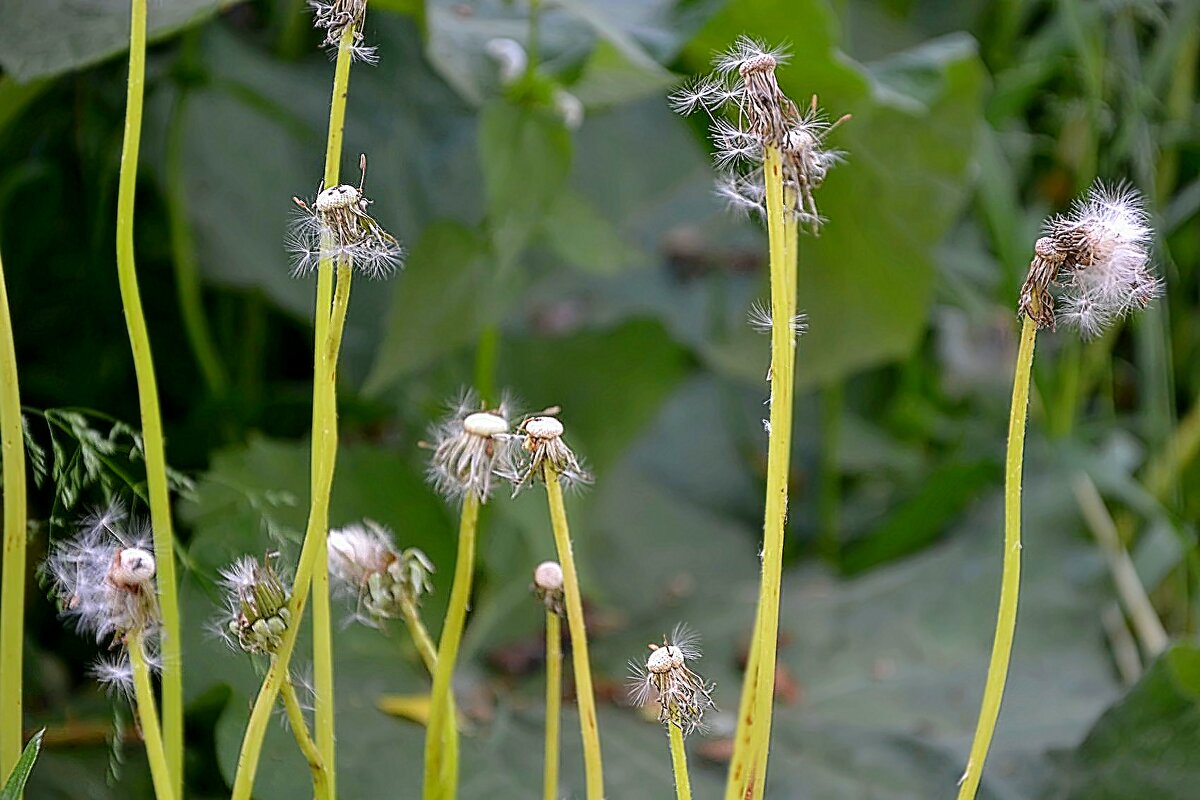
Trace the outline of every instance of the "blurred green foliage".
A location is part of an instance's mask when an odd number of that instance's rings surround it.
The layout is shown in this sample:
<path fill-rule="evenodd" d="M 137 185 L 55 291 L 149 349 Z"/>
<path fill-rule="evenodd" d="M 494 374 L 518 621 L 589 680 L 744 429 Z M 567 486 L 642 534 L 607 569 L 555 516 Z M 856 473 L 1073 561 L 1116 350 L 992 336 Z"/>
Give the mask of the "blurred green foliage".
<path fill-rule="evenodd" d="M 602 728 L 612 798 L 668 797 L 671 768 L 659 729 L 619 702 L 626 661 L 682 618 L 705 636 L 704 670 L 723 709 L 736 708 L 737 658 L 753 617 L 765 447 L 761 426 L 768 344 L 744 325 L 750 304 L 766 295 L 762 232 L 719 207 L 701 127 L 670 114 L 664 94 L 742 32 L 791 47 L 779 81 L 802 104 L 815 93 L 832 116 L 854 115 L 830 140 L 848 154 L 817 196 L 829 224 L 800 246 L 800 305 L 810 320 L 802 342 L 782 660 L 795 687 L 777 718 L 771 797 L 951 798 L 973 728 L 992 630 L 1000 563 L 999 473 L 1014 345 L 1015 299 L 1039 224 L 1098 176 L 1135 183 L 1151 200 L 1168 297 L 1131 324 L 1084 345 L 1065 333 L 1040 336 L 1026 481 L 1026 580 L 1009 688 L 981 798 L 1191 798 L 1197 747 L 1200 472 L 1193 463 L 1200 391 L 1200 120 L 1196 110 L 1200 3 L 1072 0 L 544 0 L 537 22 L 536 72 L 503 86 L 486 44 L 499 36 L 531 42 L 528 2 L 372 0 L 366 32 L 381 64 L 352 70 L 344 169 L 366 152 L 373 214 L 410 247 L 407 271 L 388 283 L 356 282 L 340 377 L 342 442 L 330 521 L 376 518 L 441 566 L 426 617 L 437 628 L 453 558 L 453 515 L 423 483 L 422 435 L 447 399 L 480 377 L 514 393 L 528 411 L 561 404 L 570 440 L 598 475 L 595 487 L 570 501 L 583 581 L 594 614 Z M 182 524 L 191 797 L 223 796 L 259 674 L 204 633 L 215 604 L 214 571 L 237 554 L 280 548 L 294 558 L 306 508 L 312 283 L 289 278 L 285 238 L 293 195 L 310 196 L 319 181 L 331 74 L 299 0 L 162 0 L 151 5 L 152 46 L 136 228 L 139 269 L 166 415 L 169 459 L 181 475 L 176 510 Z M 37 559 L 78 508 L 141 489 L 136 396 L 113 267 L 114 196 L 124 99 L 125 10 L 117 4 L 3 1 L 0 57 L 0 231 L 33 452 L 43 455 L 30 558 Z M 530 568 L 552 552 L 543 507 L 528 496 L 489 506 L 459 688 L 474 722 L 464 744 L 463 797 L 529 797 L 540 785 L 539 615 L 527 592 Z M 29 723 L 51 726 L 29 797 L 149 797 L 138 749 L 97 743 L 113 714 L 83 673 L 94 648 L 62 629 L 32 582 L 27 666 Z M 417 796 L 422 730 L 374 709 L 379 694 L 425 690 L 405 632 L 347 628 L 337 633 L 340 781 L 346 798 Z M 1126 692 L 1101 615 L 1117 598 L 1069 488 L 1082 470 L 1101 488 L 1175 644 Z M 284 729 L 270 732 L 258 798 L 303 797 L 309 776 Z M 714 797 L 723 771 L 694 740 L 696 794 Z M 579 745 L 564 722 L 564 785 L 579 785 Z M 566 91 L 583 103 L 583 125 L 568 128 L 554 98 Z M 475 363 L 480 340 L 496 344 L 494 362 Z"/>

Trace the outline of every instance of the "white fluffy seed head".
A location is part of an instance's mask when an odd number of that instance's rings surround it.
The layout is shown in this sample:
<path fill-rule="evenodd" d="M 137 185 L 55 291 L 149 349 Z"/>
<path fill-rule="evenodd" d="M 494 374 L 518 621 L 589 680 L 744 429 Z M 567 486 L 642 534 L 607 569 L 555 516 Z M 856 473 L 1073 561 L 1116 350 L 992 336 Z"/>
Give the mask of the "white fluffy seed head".
<path fill-rule="evenodd" d="M 526 434 L 535 439 L 552 439 L 561 437 L 564 432 L 564 426 L 557 418 L 545 416 L 528 418 L 523 425 Z"/>
<path fill-rule="evenodd" d="M 684 666 L 685 662 L 684 655 L 680 648 L 672 645 L 667 645 L 653 650 L 646 662 L 646 669 L 650 672 L 656 674 L 664 674 Z"/>
<path fill-rule="evenodd" d="M 490 437 L 508 432 L 508 421 L 502 416 L 488 412 L 476 412 L 465 417 L 462 424 L 465 431 L 470 434 L 485 437 Z"/>
<path fill-rule="evenodd" d="M 557 592 L 562 590 L 564 585 L 564 578 L 562 569 L 559 563 L 554 561 L 546 561 L 539 564 L 534 570 L 534 584 L 539 590 L 550 592 Z"/>
<path fill-rule="evenodd" d="M 347 209 L 357 204 L 362 198 L 361 192 L 355 187 L 350 185 L 340 185 L 325 189 L 319 193 L 314 203 L 314 207 L 317 212 L 324 213 L 340 209 Z"/>
<path fill-rule="evenodd" d="M 156 563 L 153 555 L 147 550 L 137 547 L 129 547 L 119 551 L 109 572 L 109 579 L 116 585 L 129 588 L 147 585 L 154 577 L 156 569 Z"/>

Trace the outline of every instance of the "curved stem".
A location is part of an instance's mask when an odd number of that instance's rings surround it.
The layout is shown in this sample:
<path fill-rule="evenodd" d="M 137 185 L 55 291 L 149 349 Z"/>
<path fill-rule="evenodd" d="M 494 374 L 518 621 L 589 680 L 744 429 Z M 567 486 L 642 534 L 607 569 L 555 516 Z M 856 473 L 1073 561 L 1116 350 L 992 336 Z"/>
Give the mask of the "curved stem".
<path fill-rule="evenodd" d="M 437 648 L 420 618 L 418 609 L 411 599 L 406 598 L 400 602 L 405 623 L 423 663 L 426 669 L 431 676 L 435 674 L 437 661 Z"/>
<path fill-rule="evenodd" d="M 23 743 L 22 672 L 25 582 L 27 565 L 26 474 L 23 430 L 14 339 L 2 263 L 0 263 L 0 445 L 3 449 L 3 574 L 0 580 L 0 776 L 8 775 L 21 757 Z"/>
<path fill-rule="evenodd" d="M 559 561 L 563 570 L 565 603 L 571 643 L 573 666 L 584 756 L 587 800 L 604 800 L 603 771 L 593 684 L 591 673 L 585 620 L 562 491 L 557 471 L 547 462 L 544 466 L 544 478 L 547 494 L 549 511 Z"/>
<path fill-rule="evenodd" d="M 170 772 L 164 746 L 163 732 L 160 728 L 148 664 L 145 656 L 142 633 L 132 632 L 127 635 L 127 648 L 132 669 L 136 709 L 149 763 L 156 800 L 174 800 L 176 796 L 173 786 L 173 776 Z"/>
<path fill-rule="evenodd" d="M 306 721 L 290 675 L 285 677 L 281 690 L 281 694 L 288 720 L 298 746 L 309 765 L 313 780 L 314 800 L 328 800 L 329 795 L 328 777 L 316 744 L 310 735 Z"/>
<path fill-rule="evenodd" d="M 544 800 L 557 800 L 558 796 L 562 669 L 561 618 L 553 611 L 548 610 L 546 614 L 546 629 L 545 633 L 546 647 L 545 655 L 546 665 L 546 706 L 544 764 Z"/>
<path fill-rule="evenodd" d="M 457 721 L 452 715 L 453 677 L 469 604 L 475 564 L 475 551 L 479 501 L 473 493 L 469 492 L 464 499 L 460 517 L 457 555 L 451 595 L 439 644 L 431 694 L 430 720 L 426 735 L 424 759 L 425 768 L 423 796 L 428 800 L 452 799 L 457 797 L 458 766 L 457 759 L 458 740 Z"/>
<path fill-rule="evenodd" d="M 1031 370 L 1037 329 L 1033 320 L 1025 316 L 1023 324 L 1015 369 L 1008 437 L 1008 447 L 1006 460 L 1004 552 L 1000 601 L 993 646 L 979 718 L 965 773 L 960 783 L 958 800 L 972 800 L 976 795 L 998 717 L 1009 666 L 1016 622 L 1021 564 L 1021 489 L 1024 445 Z"/>
<path fill-rule="evenodd" d="M 181 795 L 183 784 L 183 715 L 181 625 L 175 574 L 174 547 L 164 442 L 156 379 L 147 328 L 139 293 L 134 255 L 134 207 L 143 107 L 146 37 L 146 0 L 131 0 L 131 20 L 127 104 L 118 188 L 116 232 L 116 260 L 120 290 L 136 374 L 159 593 L 163 622 L 162 653 L 162 711 L 166 758 L 175 795 Z"/>
<path fill-rule="evenodd" d="M 683 736 L 681 729 L 673 723 L 667 723 L 677 800 L 691 800 L 691 790 Z"/>
<path fill-rule="evenodd" d="M 763 796 L 773 705 L 791 442 L 795 340 L 790 320 L 795 315 L 797 224 L 786 216 L 780 151 L 775 147 L 767 147 L 764 161 L 771 284 L 772 337 L 770 419 L 761 583 L 758 607 L 739 707 L 739 720 L 725 794 L 726 800 Z"/>
<path fill-rule="evenodd" d="M 301 620 L 315 573 L 320 569 L 327 577 L 327 542 L 329 497 L 336 463 L 337 432 L 336 409 L 336 369 L 327 356 L 341 349 L 330 342 L 330 318 L 333 299 L 333 264 L 325 258 L 319 265 L 314 316 L 314 369 L 311 492 L 309 516 L 289 603 L 290 619 Z M 250 800 L 270 714 L 285 678 L 300 626 L 296 624 L 288 627 L 256 697 L 242 742 L 231 800 Z M 324 181 L 325 185 L 337 185 L 338 181 L 353 36 L 353 28 L 347 28 L 339 45 L 332 93 Z M 332 714 L 317 718 L 318 747 L 323 739 L 332 745 Z M 336 771 L 333 756 L 321 752 L 329 783 L 330 797 L 336 797 Z M 323 738 L 321 728 L 322 720 L 329 726 Z M 318 709 L 323 701 L 318 686 Z M 323 702 L 332 703 L 332 696 L 327 694 Z"/>

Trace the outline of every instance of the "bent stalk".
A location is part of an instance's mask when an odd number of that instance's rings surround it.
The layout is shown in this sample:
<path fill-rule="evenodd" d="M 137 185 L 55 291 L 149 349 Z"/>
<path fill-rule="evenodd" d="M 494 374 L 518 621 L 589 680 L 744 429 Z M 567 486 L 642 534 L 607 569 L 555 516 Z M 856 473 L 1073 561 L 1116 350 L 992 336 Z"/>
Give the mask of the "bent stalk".
<path fill-rule="evenodd" d="M 313 782 L 314 800 L 329 800 L 329 792 L 328 777 L 316 744 L 310 735 L 304 715 L 290 675 L 285 678 L 281 691 L 287 717 L 298 746 L 309 765 Z"/>
<path fill-rule="evenodd" d="M 127 647 L 131 663 L 136 709 L 149 763 L 156 800 L 173 800 L 181 795 L 175 795 L 173 776 L 170 772 L 150 678 L 150 670 L 145 656 L 143 636 L 140 632 L 130 632 L 127 638 Z"/>

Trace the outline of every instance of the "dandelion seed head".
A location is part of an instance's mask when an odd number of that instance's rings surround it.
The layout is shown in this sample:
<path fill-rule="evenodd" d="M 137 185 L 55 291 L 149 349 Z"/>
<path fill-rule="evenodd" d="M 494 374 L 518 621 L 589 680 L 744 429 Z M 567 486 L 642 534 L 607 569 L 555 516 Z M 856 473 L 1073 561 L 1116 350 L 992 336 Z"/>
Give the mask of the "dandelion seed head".
<path fill-rule="evenodd" d="M 711 696 L 715 686 L 688 667 L 687 662 L 700 658 L 697 635 L 686 626 L 679 624 L 670 636 L 664 636 L 662 645 L 650 644 L 650 653 L 643 664 L 630 661 L 629 695 L 636 704 L 645 705 L 653 701 L 659 705 L 659 722 L 674 725 L 686 734 L 703 729 L 705 712 L 716 707 Z"/>
<path fill-rule="evenodd" d="M 591 484 L 592 478 L 572 449 L 563 440 L 565 429 L 563 423 L 555 417 L 545 413 L 525 418 L 518 427 L 514 437 L 522 443 L 520 449 L 523 457 L 510 469 L 502 473 L 514 485 L 514 496 L 524 487 L 544 477 L 546 465 L 553 468 L 561 485 L 569 487 Z"/>
<path fill-rule="evenodd" d="M 534 571 L 534 585 L 540 589 L 547 591 L 562 591 L 564 584 L 564 577 L 561 565 L 555 561 L 545 561 L 537 565 Z"/>
<path fill-rule="evenodd" d="M 109 571 L 109 580 L 118 586 L 124 588 L 134 588 L 148 585 L 154 579 L 156 568 L 154 556 L 148 550 L 138 547 L 129 547 L 119 551 Z"/>
<path fill-rule="evenodd" d="M 416 547 L 400 551 L 394 543 L 394 535 L 390 528 L 368 519 L 330 531 L 328 539 L 328 553 L 331 572 L 339 592 L 351 598 L 356 604 L 355 618 L 367 625 L 376 626 L 382 621 L 403 616 L 406 603 L 418 608 L 422 598 L 433 590 L 431 576 L 435 568 L 426 555 Z"/>
<path fill-rule="evenodd" d="M 485 504 L 495 488 L 495 475 L 510 473 L 515 457 L 516 441 L 509 433 L 510 401 L 504 398 L 496 408 L 484 409 L 476 394 L 467 392 L 454 406 L 448 415 L 431 428 L 429 434 L 433 452 L 427 474 L 434 487 L 448 499 L 456 501 L 470 495 Z"/>
<path fill-rule="evenodd" d="M 340 185 L 322 190 L 317 196 L 313 205 L 315 210 L 320 213 L 327 213 L 339 210 L 349 209 L 358 204 L 362 198 L 361 192 L 352 185 Z"/>

